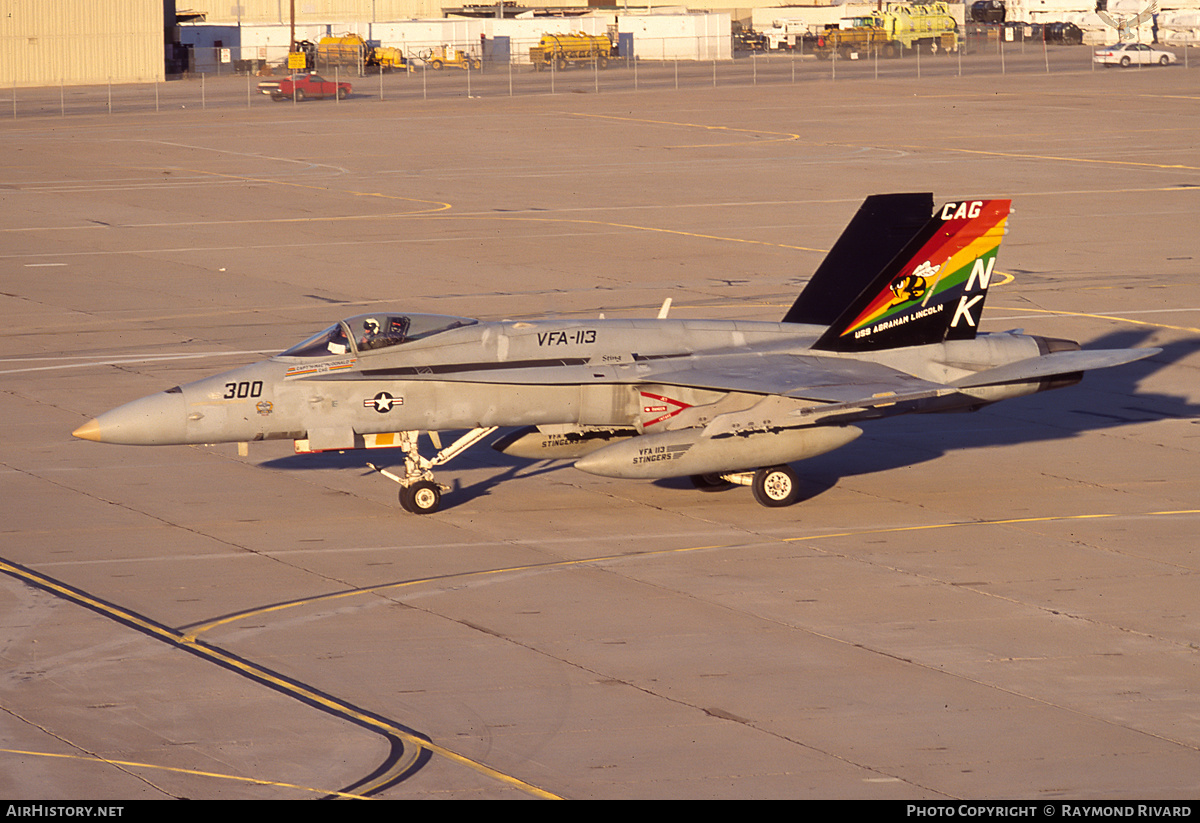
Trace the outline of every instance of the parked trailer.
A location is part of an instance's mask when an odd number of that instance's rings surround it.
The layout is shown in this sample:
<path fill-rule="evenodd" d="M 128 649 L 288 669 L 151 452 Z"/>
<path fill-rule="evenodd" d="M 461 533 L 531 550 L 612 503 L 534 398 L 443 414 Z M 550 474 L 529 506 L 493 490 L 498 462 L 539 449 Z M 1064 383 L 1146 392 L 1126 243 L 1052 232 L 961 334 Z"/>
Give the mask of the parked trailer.
<path fill-rule="evenodd" d="M 578 65 L 590 65 L 594 63 L 598 68 L 606 68 L 610 60 L 614 55 L 612 43 L 607 35 L 590 35 L 580 32 L 567 34 L 543 34 L 538 45 L 530 49 L 530 57 L 535 69 L 539 71 L 552 68 L 562 70 L 573 64 Z"/>
<path fill-rule="evenodd" d="M 842 23 L 850 23 L 839 28 L 830 28 L 817 37 L 813 53 L 820 59 L 828 59 L 835 54 L 844 59 L 850 58 L 854 54 L 880 54 L 885 57 L 893 57 L 898 55 L 903 47 L 888 34 L 882 26 L 876 25 L 872 18 L 855 18 Z"/>
<path fill-rule="evenodd" d="M 361 37 L 351 32 L 338 37 L 331 36 L 321 38 L 316 45 L 316 53 L 317 67 L 324 70 L 336 67 L 360 69 L 369 54 L 370 49 Z"/>

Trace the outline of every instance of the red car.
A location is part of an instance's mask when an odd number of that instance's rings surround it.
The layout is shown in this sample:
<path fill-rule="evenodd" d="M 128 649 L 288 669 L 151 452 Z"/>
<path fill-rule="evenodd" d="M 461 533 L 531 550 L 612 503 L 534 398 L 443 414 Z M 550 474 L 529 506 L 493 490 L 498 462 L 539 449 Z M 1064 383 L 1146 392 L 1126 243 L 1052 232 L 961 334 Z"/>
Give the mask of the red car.
<path fill-rule="evenodd" d="M 335 96 L 339 99 L 346 99 L 353 88 L 350 83 L 329 81 L 315 73 L 293 75 L 278 81 L 268 81 L 259 83 L 258 88 L 261 93 L 269 96 L 277 102 L 292 99 L 298 102 L 308 98 L 322 98 Z"/>

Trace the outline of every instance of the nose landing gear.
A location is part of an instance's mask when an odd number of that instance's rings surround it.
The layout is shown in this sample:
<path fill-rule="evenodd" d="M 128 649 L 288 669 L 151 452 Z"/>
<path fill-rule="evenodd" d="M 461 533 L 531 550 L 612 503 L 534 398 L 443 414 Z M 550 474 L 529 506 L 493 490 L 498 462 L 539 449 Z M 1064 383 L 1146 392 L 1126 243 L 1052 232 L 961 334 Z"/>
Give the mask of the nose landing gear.
<path fill-rule="evenodd" d="M 441 447 L 440 439 L 436 432 L 430 432 L 430 437 L 438 451 L 433 458 L 425 458 L 418 451 L 418 439 L 420 432 L 415 431 L 399 432 L 400 447 L 405 455 L 405 472 L 403 476 L 367 463 L 371 469 L 400 484 L 399 502 L 405 510 L 415 514 L 429 514 L 440 510 L 442 493 L 451 489 L 434 481 L 432 469 L 445 463 L 496 431 L 498 427 L 472 429 L 445 449 Z"/>

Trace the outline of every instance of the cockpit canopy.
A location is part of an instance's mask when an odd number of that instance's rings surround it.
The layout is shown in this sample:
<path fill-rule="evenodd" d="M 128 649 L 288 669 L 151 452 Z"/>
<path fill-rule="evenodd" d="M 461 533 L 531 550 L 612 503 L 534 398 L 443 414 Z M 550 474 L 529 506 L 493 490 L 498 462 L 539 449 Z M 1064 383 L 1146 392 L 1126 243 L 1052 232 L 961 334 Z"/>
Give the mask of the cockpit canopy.
<path fill-rule="evenodd" d="M 355 316 L 334 325 L 283 352 L 280 356 L 306 358 L 353 354 L 400 345 L 453 329 L 476 324 L 477 320 L 460 317 L 426 314 L 404 314 L 374 313 Z"/>

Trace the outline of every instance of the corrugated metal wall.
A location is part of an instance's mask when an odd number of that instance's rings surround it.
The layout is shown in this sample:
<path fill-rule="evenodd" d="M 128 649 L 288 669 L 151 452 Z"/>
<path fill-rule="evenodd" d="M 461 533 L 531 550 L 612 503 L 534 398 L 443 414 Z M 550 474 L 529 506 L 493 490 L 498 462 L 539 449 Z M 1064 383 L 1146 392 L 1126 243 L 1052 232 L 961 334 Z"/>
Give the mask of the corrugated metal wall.
<path fill-rule="evenodd" d="M 486 4 L 491 0 L 296 0 L 295 7 L 297 25 L 319 24 L 339 20 L 354 20 L 366 23 L 377 22 L 392 22 L 413 19 L 441 18 L 442 8 L 459 7 L 471 4 Z M 206 22 L 218 24 L 288 24 L 290 20 L 290 0 L 234 0 L 206 5 L 196 0 L 186 2 L 178 2 L 179 8 L 203 9 L 206 13 Z M 587 0 L 518 0 L 522 7 L 546 6 L 588 6 Z M 621 5 L 615 0 L 608 5 Z"/>
<path fill-rule="evenodd" d="M 163 0 L 3 0 L 0 4 L 0 88 L 104 83 L 151 82 L 165 79 Z"/>

